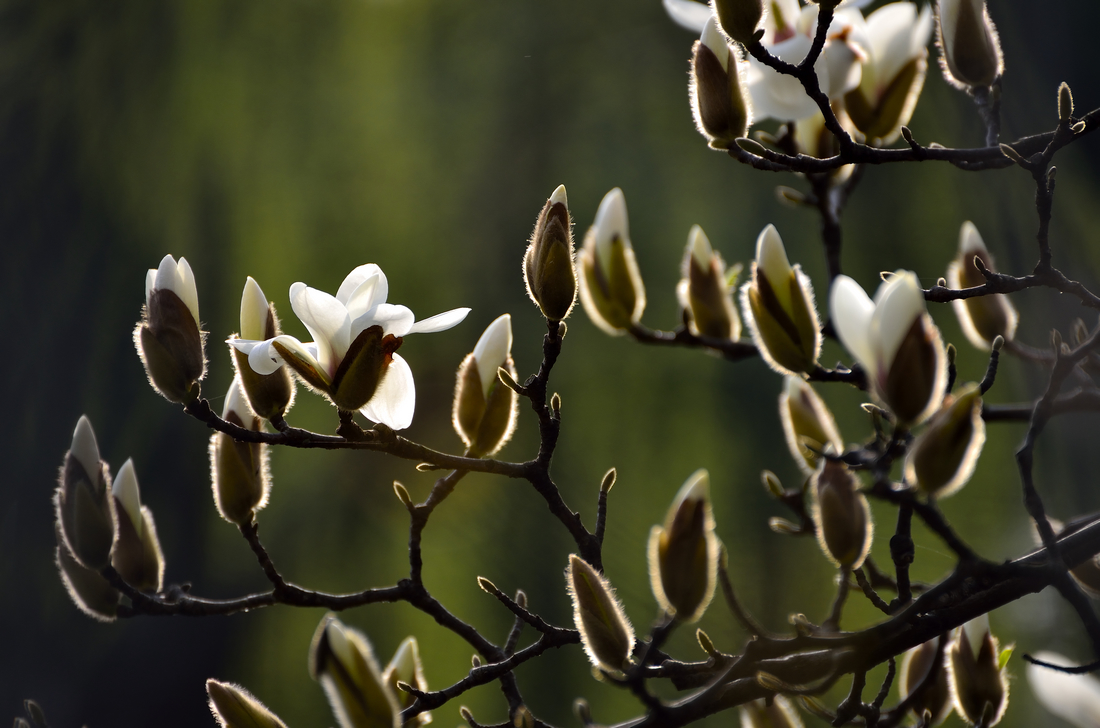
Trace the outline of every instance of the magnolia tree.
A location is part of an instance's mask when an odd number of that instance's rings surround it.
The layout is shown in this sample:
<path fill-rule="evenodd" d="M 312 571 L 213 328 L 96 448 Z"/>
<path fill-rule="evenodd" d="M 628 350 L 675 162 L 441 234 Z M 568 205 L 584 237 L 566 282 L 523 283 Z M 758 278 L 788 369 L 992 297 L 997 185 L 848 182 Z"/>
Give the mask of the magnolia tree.
<path fill-rule="evenodd" d="M 87 417 L 78 420 L 56 493 L 57 565 L 74 603 L 95 620 L 222 615 L 263 608 L 327 607 L 307 653 L 311 676 L 322 686 L 341 727 L 415 727 L 445 706 L 475 728 L 478 717 L 457 704 L 471 687 L 499 681 L 512 726 L 546 726 L 526 705 L 515 669 L 554 648 L 583 649 L 597 678 L 637 697 L 637 716 L 623 726 L 679 726 L 735 709 L 743 726 L 799 726 L 812 715 L 838 726 L 939 725 L 954 711 L 970 725 L 995 726 L 1009 708 L 1009 656 L 989 627 L 987 612 L 1051 586 L 1076 610 L 1080 632 L 1100 659 L 1100 621 L 1087 595 L 1100 590 L 1100 523 L 1085 517 L 1062 525 L 1047 517 L 1033 474 L 1032 452 L 1049 419 L 1064 413 L 1100 410 L 1100 394 L 1091 377 L 1100 362 L 1100 330 L 1078 322 L 1067 337 L 1054 332 L 1050 347 L 1033 348 L 1015 338 L 1019 313 L 1008 295 L 1035 286 L 1067 293 L 1087 308 L 1100 308 L 1100 298 L 1057 268 L 1049 235 L 1057 153 L 1100 125 L 1100 111 L 1079 115 L 1066 84 L 1050 93 L 1051 129 L 1007 143 L 999 142 L 1000 81 L 1004 66 L 996 30 L 983 0 L 941 0 L 936 7 L 893 1 L 864 16 L 861 2 L 733 0 L 664 0 L 670 19 L 699 33 L 690 55 L 690 105 L 706 144 L 755 169 L 789 174 L 798 186 L 778 188 L 783 200 L 819 212 L 827 277 L 816 282 L 790 261 L 775 225 L 761 231 L 743 285 L 697 225 L 689 233 L 678 292 L 683 324 L 670 332 L 643 325 L 646 295 L 630 239 L 626 201 L 620 189 L 608 191 L 578 251 L 565 186 L 555 189 L 538 214 L 522 266 L 527 292 L 546 320 L 539 371 L 522 377 L 511 359 L 513 331 L 507 312 L 492 322 L 457 369 L 452 421 L 466 451 L 446 454 L 400 436 L 415 416 L 415 385 L 410 367 L 398 352 L 406 335 L 447 330 L 466 318 L 465 307 L 420 320 L 405 306 L 389 303 L 387 277 L 375 263 L 355 267 L 333 295 L 299 282 L 289 288 L 289 305 L 314 340 L 283 335 L 274 306 L 252 277 L 243 286 L 239 331 L 216 345 L 201 328 L 199 287 L 186 260 L 166 256 L 145 280 L 145 305 L 133 339 L 153 390 L 211 429 L 209 456 L 214 503 L 250 546 L 271 589 L 230 599 L 206 599 L 163 579 L 165 558 L 130 460 L 111 475 Z M 710 504 L 708 472 L 701 468 L 687 480 L 649 536 L 648 566 L 659 618 L 650 625 L 631 625 L 614 591 L 615 574 L 604 572 L 602 553 L 614 468 L 601 480 L 595 524 L 586 524 L 555 485 L 552 462 L 564 418 L 550 383 L 558 356 L 567 356 L 566 323 L 579 297 L 587 317 L 608 334 L 652 345 L 696 348 L 736 361 L 759 356 L 776 372 L 782 430 L 804 481 L 786 489 L 772 472 L 761 476 L 780 513 L 769 522 L 776 534 L 813 536 L 837 571 L 835 600 L 820 622 L 796 614 L 787 633 L 770 632 L 741 603 Z M 408 576 L 395 583 L 348 594 L 327 594 L 288 582 L 269 556 L 258 532 L 271 483 L 267 453 L 273 447 L 376 451 L 443 474 L 419 504 L 399 482 L 392 487 L 409 514 Z M 867 165 L 944 162 L 970 172 L 1016 167 L 1035 182 L 1036 263 L 1025 275 L 1001 274 L 974 224 L 962 224 L 957 255 L 930 289 L 907 269 L 884 273 L 873 298 L 843 271 L 840 215 Z M 509 595 L 484 578 L 478 584 L 515 618 L 511 632 L 499 643 L 440 603 L 423 579 L 422 533 L 464 476 L 472 471 L 528 482 L 576 546 L 562 566 L 574 623 L 550 624 L 522 591 Z M 967 485 L 991 428 L 1002 422 L 1028 423 L 1017 457 L 1024 506 L 1036 525 L 1038 549 L 1002 564 L 985 558 L 946 520 L 937 503 Z M 467 675 L 452 685 L 428 687 L 415 635 L 383 667 L 367 636 L 341 622 L 336 613 L 380 602 L 406 602 L 469 644 L 476 656 Z M 986 146 L 960 149 L 921 143 L 907 126 L 925 83 L 933 34 L 942 75 L 975 103 Z M 1042 703 L 1077 726 L 1096 726 L 1100 713 L 1100 684 L 1060 655 L 1042 653 L 1016 660 Z M 1046 385 L 1039 400 L 1016 405 L 984 404 L 1004 353 L 1044 366 Z M 283 722 L 243 687 L 210 679 L 205 686 L 214 716 L 224 726 L 282 726 Z M 703 655 L 664 652 L 672 630 L 687 629 L 708 609 L 721 610 L 749 635 L 742 644 L 720 645 L 698 629 Z M 979 378 L 962 375 L 926 303 L 951 303 L 969 345 L 988 353 L 988 367 Z M 955 566 L 934 585 L 912 581 L 914 517 L 954 556 Z M 816 386 L 853 387 L 864 392 L 867 431 L 843 437 Z M 298 385 L 335 405 L 334 435 L 298 429 L 288 422 Z M 540 447 L 525 461 L 494 459 L 517 426 L 521 401 L 534 412 Z M 200 392 L 209 364 L 236 370 L 219 416 Z M 862 598 L 882 612 L 880 621 L 856 632 L 842 628 L 847 603 Z M 829 369 L 819 359 L 825 337 L 836 337 L 851 357 Z M 897 517 L 873 529 L 869 498 L 889 503 Z M 874 537 L 888 541 L 892 564 L 877 565 L 867 557 Z M 585 725 L 598 723 L 601 709 L 578 699 L 574 711 Z M 839 702 L 821 697 L 841 680 L 851 688 Z M 779 132 L 749 134 L 754 123 L 774 119 Z M 886 664 L 882 684 L 867 685 L 869 670 Z M 28 702 L 29 722 L 46 724 L 40 708 Z M 658 698 L 663 682 L 680 691 L 676 700 Z"/>

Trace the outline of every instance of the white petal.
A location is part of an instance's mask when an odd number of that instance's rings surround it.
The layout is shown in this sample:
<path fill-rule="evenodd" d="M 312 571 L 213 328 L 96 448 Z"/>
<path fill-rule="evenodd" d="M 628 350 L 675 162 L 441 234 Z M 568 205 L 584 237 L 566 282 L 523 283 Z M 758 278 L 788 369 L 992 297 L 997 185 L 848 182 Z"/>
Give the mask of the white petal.
<path fill-rule="evenodd" d="M 333 296 L 300 283 L 296 283 L 291 286 L 290 294 L 292 306 L 295 313 L 313 336 L 318 349 L 318 360 L 322 370 L 330 379 L 350 346 L 351 321 L 346 308 Z"/>
<path fill-rule="evenodd" d="M 830 297 L 830 308 L 832 322 L 842 343 L 864 368 L 870 378 L 874 379 L 877 363 L 870 337 L 870 323 L 875 311 L 874 304 L 859 284 L 847 276 L 841 274 L 833 282 Z"/>
<path fill-rule="evenodd" d="M 625 246 L 629 246 L 628 218 L 624 195 L 621 189 L 617 187 L 606 193 L 600 204 L 593 225 L 596 254 L 600 265 L 606 274 L 610 269 L 611 242 L 617 237 L 621 239 Z"/>
<path fill-rule="evenodd" d="M 471 309 L 463 307 L 450 310 L 417 322 L 409 329 L 408 333 L 431 333 L 443 331 L 451 328 L 462 322 L 466 317 Z"/>
<path fill-rule="evenodd" d="M 148 269 L 145 284 L 146 305 L 148 305 L 152 291 L 155 289 L 156 277 L 158 272 L 157 269 Z"/>
<path fill-rule="evenodd" d="M 510 314 L 504 314 L 492 322 L 485 330 L 479 339 L 473 351 L 473 355 L 477 363 L 482 385 L 483 392 L 487 397 L 491 383 L 497 379 L 497 369 L 503 365 L 510 354 L 513 338 Z"/>
<path fill-rule="evenodd" d="M 232 345 L 242 351 L 249 346 L 248 355 L 249 366 L 257 373 L 267 376 L 280 368 L 284 363 L 282 357 L 272 345 L 273 340 L 253 342 L 240 340 L 230 341 Z M 293 337 L 285 336 L 276 338 L 285 339 L 293 339 Z M 285 341 L 279 342 L 285 345 Z"/>
<path fill-rule="evenodd" d="M 199 325 L 199 304 L 196 284 L 193 272 L 187 260 L 182 256 L 177 263 L 177 286 L 175 292 L 187 306 L 194 318 L 196 325 Z"/>
<path fill-rule="evenodd" d="M 718 28 L 717 19 L 713 14 L 707 20 L 702 30 L 700 41 L 714 53 L 725 71 L 729 71 L 730 49 L 727 39 Z"/>
<path fill-rule="evenodd" d="M 966 634 L 968 642 L 974 658 L 976 659 L 986 634 L 990 633 L 988 613 L 985 613 L 964 624 L 961 629 Z"/>
<path fill-rule="evenodd" d="M 911 61 L 927 42 L 927 35 L 923 39 L 923 43 L 918 45 L 916 31 L 922 30 L 918 22 L 916 5 L 909 2 L 894 2 L 879 8 L 867 17 L 867 32 L 871 47 L 871 68 L 865 68 L 862 83 L 866 96 L 877 101 L 905 65 Z"/>
<path fill-rule="evenodd" d="M 378 265 L 372 263 L 359 266 L 349 273 L 338 290 L 336 297 L 341 303 L 347 304 L 353 292 L 368 279 L 375 276 L 379 277 L 379 284 L 375 291 L 376 300 L 368 308 L 378 303 L 385 302 L 388 295 L 388 283 L 385 275 Z"/>
<path fill-rule="evenodd" d="M 926 3 L 922 8 L 918 16 L 916 25 L 911 35 L 911 42 L 910 57 L 914 58 L 920 55 L 922 51 L 926 50 L 932 34 L 934 21 L 931 5 Z"/>
<path fill-rule="evenodd" d="M 266 343 L 265 340 L 254 340 L 235 338 L 226 339 L 226 343 L 235 349 L 246 355 L 250 354 L 258 345 Z"/>
<path fill-rule="evenodd" d="M 554 191 L 549 199 L 549 201 L 552 205 L 560 203 L 564 205 L 568 209 L 567 192 L 564 185 L 559 185 Z M 415 645 L 415 639 L 410 637 L 409 640 L 413 640 L 413 644 Z"/>
<path fill-rule="evenodd" d="M 750 73 L 747 79 L 755 118 L 773 118 L 783 121 L 797 120 L 812 115 L 818 111 L 817 105 L 806 93 L 800 82 L 795 77 L 782 75 L 750 57 Z M 797 64 L 806 56 L 813 42 L 808 36 L 797 34 L 792 37 L 772 46 L 769 51 L 782 60 Z M 829 70 L 824 58 L 819 58 L 815 66 L 821 88 L 829 89 Z"/>
<path fill-rule="evenodd" d="M 94 431 L 86 415 L 81 415 L 74 431 L 70 452 L 81 464 L 89 477 L 95 479 L 100 471 L 100 456 Z"/>
<path fill-rule="evenodd" d="M 351 292 L 346 301 L 342 301 L 348 310 L 349 316 L 354 320 L 363 314 L 369 311 L 379 304 L 384 302 L 384 296 L 380 299 L 378 295 L 378 289 L 383 280 L 380 272 L 370 276 Z"/>
<path fill-rule="evenodd" d="M 156 277 L 154 284 L 154 290 L 166 289 L 175 291 L 178 282 L 176 262 L 172 255 L 168 254 L 163 257 L 158 267 Z"/>
<path fill-rule="evenodd" d="M 945 46 L 953 44 L 956 34 L 957 22 L 963 0 L 940 0 L 939 5 L 939 17 L 942 39 Z"/>
<path fill-rule="evenodd" d="M 387 674 L 392 671 L 401 681 L 411 684 L 415 684 L 417 668 L 419 662 L 417 641 L 415 637 L 410 636 L 402 641 L 386 669 Z"/>
<path fill-rule="evenodd" d="M 830 41 L 824 49 L 823 54 L 828 70 L 830 85 L 827 91 L 830 98 L 836 100 L 842 98 L 845 94 L 859 86 L 862 73 L 862 67 L 852 46 L 844 42 Z"/>
<path fill-rule="evenodd" d="M 112 484 L 112 495 L 119 500 L 139 537 L 141 536 L 144 520 L 141 513 L 141 507 L 140 494 L 132 459 L 128 459 L 119 470 Z"/>
<path fill-rule="evenodd" d="M 781 238 L 773 224 L 768 224 L 758 236 L 756 250 L 756 262 L 778 295 L 786 291 L 791 271 L 791 267 Z"/>
<path fill-rule="evenodd" d="M 405 429 L 411 424 L 415 406 L 415 387 L 411 370 L 404 359 L 395 353 L 392 360 L 387 368 L 383 378 L 372 398 L 359 412 L 372 421 L 382 423 L 396 430 Z"/>
<path fill-rule="evenodd" d="M 1067 674 L 1028 663 L 1026 670 L 1028 681 L 1038 701 L 1053 714 L 1079 728 L 1094 728 L 1100 724 L 1100 682 L 1094 676 L 1085 674 L 1079 675 Z M 1033 656 L 1040 661 L 1058 665 L 1069 666 L 1074 663 L 1062 655 L 1049 652 L 1039 652 Z"/>
<path fill-rule="evenodd" d="M 873 340 L 877 339 L 882 364 L 887 368 L 891 366 L 898 349 L 916 319 L 926 311 L 926 304 L 915 274 L 909 271 L 899 270 L 886 282 L 881 285 L 875 297 L 875 312 L 870 325 L 870 333 Z"/>
<path fill-rule="evenodd" d="M 713 250 L 709 240 L 702 229 L 700 225 L 693 225 L 689 232 L 687 247 L 690 251 L 696 263 L 701 269 L 706 270 L 709 268 Z"/>
<path fill-rule="evenodd" d="M 968 220 L 963 223 L 960 230 L 959 241 L 959 252 L 963 259 L 963 263 L 967 264 L 971 262 L 976 254 L 981 253 L 988 254 L 988 250 L 979 232 L 974 224 Z"/>
<path fill-rule="evenodd" d="M 708 5 L 690 0 L 662 0 L 665 11 L 672 20 L 680 26 L 697 34 L 701 32 L 704 24 L 712 14 L 712 10 Z"/>
<path fill-rule="evenodd" d="M 252 415 L 251 409 L 244 399 L 240 386 L 239 379 L 235 376 L 228 390 L 223 408 L 223 420 L 231 412 L 235 413 L 242 422 L 248 423 Z"/>
<path fill-rule="evenodd" d="M 240 313 L 240 336 L 247 340 L 262 340 L 267 336 L 266 327 L 269 310 L 269 303 L 262 290 L 253 278 L 248 276 L 242 294 Z"/>
<path fill-rule="evenodd" d="M 381 325 L 384 334 L 392 334 L 397 337 L 402 337 L 412 330 L 415 318 L 413 312 L 407 307 L 401 305 L 382 303 L 353 322 L 352 329 L 354 336 L 358 336 L 359 332 L 373 325 Z"/>

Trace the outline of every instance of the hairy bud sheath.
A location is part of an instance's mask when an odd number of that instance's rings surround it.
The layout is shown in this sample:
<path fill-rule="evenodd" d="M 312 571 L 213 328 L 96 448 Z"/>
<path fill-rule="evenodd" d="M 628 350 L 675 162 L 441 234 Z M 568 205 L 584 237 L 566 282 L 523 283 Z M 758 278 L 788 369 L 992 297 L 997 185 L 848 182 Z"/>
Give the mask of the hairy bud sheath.
<path fill-rule="evenodd" d="M 61 532 L 60 524 L 56 524 L 57 545 L 56 560 L 64 585 L 72 600 L 81 611 L 98 621 L 110 622 L 116 619 L 121 594 L 109 584 L 99 572 L 88 568 L 79 563 L 72 555 Z"/>
<path fill-rule="evenodd" d="M 116 531 L 116 516 L 110 492 L 110 475 L 105 463 L 100 460 L 95 434 L 87 417 L 82 415 L 75 428 L 71 447 L 64 459 L 54 500 L 57 521 L 68 552 L 85 568 L 97 571 L 108 565 Z"/>
<path fill-rule="evenodd" d="M 983 615 L 958 628 L 955 639 L 947 650 L 951 690 L 955 708 L 966 722 L 972 725 L 994 726 L 1001 720 L 1007 707 L 1008 699 L 1008 680 L 1002 665 L 999 645 L 989 628 L 988 615 Z"/>
<path fill-rule="evenodd" d="M 752 110 L 743 77 L 745 62 L 740 62 L 736 53 L 719 30 L 713 15 L 706 22 L 700 39 L 694 44 L 692 52 L 689 94 L 694 119 L 698 130 L 707 140 L 710 148 L 726 151 L 737 139 L 745 137 L 752 122 Z"/>
<path fill-rule="evenodd" d="M 251 523 L 255 513 L 266 506 L 270 488 L 267 447 L 262 443 L 251 443 L 234 440 L 230 435 L 216 431 L 211 437 L 209 448 L 214 499 L 220 515 L 226 520 L 239 526 Z M 222 417 L 229 423 L 257 432 L 262 430 L 261 420 L 252 413 L 245 403 L 241 391 L 239 379 L 234 378 L 227 393 Z"/>
<path fill-rule="evenodd" d="M 841 462 L 824 460 L 811 480 L 812 512 L 818 540 L 823 552 L 836 566 L 855 569 L 861 566 L 871 546 L 873 530 L 869 506 L 865 496 L 858 491 L 859 478 Z"/>
<path fill-rule="evenodd" d="M 585 651 L 593 665 L 608 672 L 619 672 L 623 670 L 634 648 L 634 631 L 608 580 L 577 555 L 571 554 L 566 572 L 567 588 L 573 604 L 574 622 L 580 634 Z"/>
<path fill-rule="evenodd" d="M 965 299 L 955 299 L 952 304 L 964 333 L 971 344 L 984 351 L 990 351 L 997 336 L 1003 337 L 1005 341 L 1012 341 L 1018 324 L 1018 312 L 1005 294 L 993 294 Z M 996 272 L 993 259 L 973 222 L 965 221 L 961 227 L 959 236 L 958 255 L 947 268 L 946 279 L 949 286 L 956 289 L 972 288 L 985 284 L 986 280 L 975 262 L 975 258 L 979 259 L 986 271 Z"/>
<path fill-rule="evenodd" d="M 295 390 L 289 370 L 283 366 L 269 374 L 260 374 L 249 365 L 248 355 L 229 344 L 237 377 L 254 413 L 264 419 L 281 418 L 292 407 Z M 266 340 L 273 339 L 282 333 L 273 303 L 268 301 L 262 290 L 253 278 L 248 276 L 241 299 L 239 338 L 247 340 Z"/>
<path fill-rule="evenodd" d="M 559 185 L 541 210 L 524 257 L 524 277 L 528 294 L 548 320 L 563 320 L 568 317 L 575 303 L 577 292 L 577 280 L 573 260 L 574 243 L 572 235 L 572 221 L 568 208 L 567 195 L 565 185 Z"/>
<path fill-rule="evenodd" d="M 832 413 L 810 385 L 798 377 L 788 375 L 785 380 L 785 387 L 779 398 L 779 412 L 788 447 L 796 463 L 806 476 L 812 475 L 817 469 L 823 453 L 830 448 L 834 454 L 841 454 L 844 446 Z"/>
<path fill-rule="evenodd" d="M 701 227 L 695 224 L 690 230 L 682 264 L 682 277 L 677 287 L 677 294 L 681 307 L 686 314 L 691 331 L 697 335 L 737 341 L 741 336 L 742 322 L 732 299 L 732 288 L 722 256 L 714 251 Z"/>
<path fill-rule="evenodd" d="M 132 460 L 127 460 L 120 469 L 112 485 L 112 490 L 117 518 L 117 536 L 111 556 L 112 565 L 127 583 L 141 591 L 158 592 L 163 584 L 164 560 L 158 538 L 152 513 L 149 508 L 141 504 L 139 487 Z"/>
<path fill-rule="evenodd" d="M 241 686 L 209 679 L 206 684 L 210 708 L 215 718 L 222 728 L 286 728 L 285 723 L 281 720 L 250 693 Z"/>
<path fill-rule="evenodd" d="M 730 38 L 747 46 L 753 44 L 755 31 L 760 24 L 764 13 L 764 4 L 762 0 L 716 0 L 713 4 L 717 17 L 722 29 Z"/>
<path fill-rule="evenodd" d="M 416 638 L 411 635 L 401 642 L 390 662 L 382 673 L 382 680 L 395 697 L 401 710 L 409 707 L 417 700 L 414 695 L 400 689 L 397 684 L 399 682 L 407 684 L 417 690 L 425 692 L 429 690 L 424 674 Z M 431 712 L 424 711 L 406 723 L 406 727 L 425 725 L 432 721 Z"/>
<path fill-rule="evenodd" d="M 134 342 L 151 384 L 155 390 L 171 402 L 185 404 L 197 398 L 199 393 L 198 384 L 205 375 L 204 335 L 199 328 L 198 296 L 193 273 L 185 258 L 180 258 L 178 264 L 170 255 L 166 255 L 157 270 L 149 269 L 146 278 L 146 302 L 141 319 L 134 332 Z"/>
<path fill-rule="evenodd" d="M 937 657 L 940 652 L 940 641 L 946 637 L 937 637 L 907 651 L 902 658 L 899 670 L 898 685 L 902 699 L 908 699 L 919 688 L 922 693 L 912 698 L 911 711 L 919 719 L 926 710 L 932 714 L 932 725 L 938 725 L 944 722 L 952 710 L 945 649 L 937 664 Z M 935 670 L 935 674 L 930 675 L 930 670 Z"/>
<path fill-rule="evenodd" d="M 988 87 L 1004 73 L 1003 57 L 997 32 L 989 16 L 985 0 L 940 0 L 938 7 L 938 42 L 941 52 L 940 60 L 945 79 L 950 83 L 960 88 L 975 87 Z"/>
<path fill-rule="evenodd" d="M 458 368 L 453 411 L 453 425 L 472 456 L 491 456 L 507 443 L 514 431 L 518 412 L 518 394 L 499 380 L 498 369 L 503 368 L 514 380 L 517 375 L 511 355 L 512 335 L 510 314 L 504 314 L 492 322 L 479 339 L 473 352 L 464 359 Z"/>
<path fill-rule="evenodd" d="M 594 324 L 610 335 L 622 335 L 632 325 L 640 321 L 646 302 L 644 287 L 629 238 L 627 212 L 624 196 L 620 188 L 615 188 L 604 196 L 598 209 L 594 223 L 587 233 L 577 261 L 580 279 L 580 297 L 585 310 Z"/>
<path fill-rule="evenodd" d="M 367 726 L 378 728 L 399 728 L 400 709 L 395 695 L 383 680 L 370 643 L 362 633 L 343 624 L 335 615 L 330 613 L 322 619 L 312 641 L 309 658 L 310 675 L 322 685 L 341 728 L 360 728 Z"/>
<path fill-rule="evenodd" d="M 979 386 L 970 382 L 953 395 L 947 395 L 939 412 L 933 416 L 925 430 L 916 438 L 907 455 L 905 466 L 906 479 L 928 497 L 944 498 L 958 491 L 972 475 L 985 440 L 985 425 L 981 416 L 982 402 Z"/>
<path fill-rule="evenodd" d="M 791 267 L 781 239 L 775 227 L 770 224 L 758 235 L 756 256 L 750 278 L 741 289 L 742 311 L 762 358 L 779 373 L 796 375 L 813 372 L 820 352 L 822 339 L 814 301 L 812 285 L 798 265 Z"/>
<path fill-rule="evenodd" d="M 709 498 L 709 473 L 704 469 L 699 469 L 682 486 L 668 512 L 664 526 L 654 526 L 651 530 L 648 548 L 649 569 L 652 589 L 661 608 L 681 622 L 693 623 L 700 618 L 712 599 L 716 583 L 719 552 L 719 541 L 714 532 L 715 526 Z"/>
<path fill-rule="evenodd" d="M 769 702 L 763 699 L 751 701 L 740 706 L 740 716 L 741 728 L 803 728 L 804 724 L 796 708 L 786 696 L 777 693 Z"/>

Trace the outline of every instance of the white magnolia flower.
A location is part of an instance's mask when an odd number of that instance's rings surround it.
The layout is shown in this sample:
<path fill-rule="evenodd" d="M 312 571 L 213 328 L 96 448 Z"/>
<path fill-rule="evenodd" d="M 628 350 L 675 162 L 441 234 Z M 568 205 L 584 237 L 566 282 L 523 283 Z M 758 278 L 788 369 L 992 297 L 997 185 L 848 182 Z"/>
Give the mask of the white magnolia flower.
<path fill-rule="evenodd" d="M 407 334 L 443 331 L 460 323 L 471 309 L 459 308 L 416 322 L 413 312 L 405 306 L 386 303 L 389 285 L 383 271 L 375 264 L 366 264 L 356 268 L 346 277 L 335 296 L 296 282 L 289 288 L 292 308 L 314 338 L 313 342 L 303 343 L 288 334 L 262 341 L 234 339 L 229 344 L 248 355 L 251 368 L 259 374 L 270 374 L 286 363 L 310 386 L 324 393 L 342 410 L 359 410 L 367 419 L 403 430 L 411 424 L 415 403 L 415 388 L 411 371 L 405 360 L 395 353 Z"/>
<path fill-rule="evenodd" d="M 1026 671 L 1028 681 L 1037 699 L 1045 708 L 1058 717 L 1079 728 L 1094 728 L 1100 724 L 1100 681 L 1092 675 L 1084 674 L 1076 675 L 1053 670 L 1033 664 L 1028 664 Z M 1061 655 L 1049 652 L 1041 652 L 1034 655 L 1036 659 L 1046 663 L 1070 666 L 1073 662 Z"/>
<path fill-rule="evenodd" d="M 193 316 L 196 327 L 199 323 L 199 312 L 197 288 L 193 272 L 185 257 L 181 257 L 178 262 L 170 254 L 164 256 L 157 269 L 148 269 L 145 287 L 147 307 L 155 290 L 170 290 L 180 298 Z"/>

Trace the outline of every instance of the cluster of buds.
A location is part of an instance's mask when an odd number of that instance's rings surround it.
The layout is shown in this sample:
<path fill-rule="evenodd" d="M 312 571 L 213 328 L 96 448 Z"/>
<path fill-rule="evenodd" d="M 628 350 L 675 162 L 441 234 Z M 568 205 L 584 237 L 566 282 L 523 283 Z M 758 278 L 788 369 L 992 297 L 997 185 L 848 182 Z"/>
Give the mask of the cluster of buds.
<path fill-rule="evenodd" d="M 740 268 L 740 264 L 728 273 L 721 255 L 714 251 L 707 237 L 700 226 L 694 225 L 690 230 L 682 264 L 682 277 L 677 288 L 677 296 L 691 331 L 696 335 L 720 339 L 738 340 L 741 335 L 742 323 L 732 297 L 733 285 Z"/>
<path fill-rule="evenodd" d="M 998 335 L 1008 342 L 1013 340 L 1018 322 L 1018 313 L 1008 297 L 1003 294 L 994 294 L 964 299 L 956 299 L 952 303 L 962 329 L 968 340 L 978 348 L 989 352 Z M 972 288 L 985 284 L 986 279 L 982 271 L 995 272 L 993 260 L 973 222 L 967 221 L 962 224 L 959 235 L 958 254 L 947 269 L 946 280 L 950 287 L 956 289 Z"/>
<path fill-rule="evenodd" d="M 648 548 L 648 558 L 651 586 L 660 607 L 669 615 L 681 622 L 689 623 L 697 621 L 709 605 L 715 589 L 720 545 L 715 529 L 709 494 L 709 473 L 701 468 L 690 476 L 680 489 L 668 512 L 663 526 L 654 526 L 651 530 Z"/>
<path fill-rule="evenodd" d="M 940 58 L 944 77 L 952 84 L 962 89 L 989 87 L 1002 75 L 1004 68 L 1002 53 L 997 32 L 989 16 L 985 0 L 938 0 L 938 42 L 941 52 Z"/>
<path fill-rule="evenodd" d="M 499 378 L 498 371 L 502 369 L 513 382 L 517 375 L 511 355 L 512 335 L 510 314 L 504 314 L 492 322 L 479 339 L 472 353 L 466 357 L 458 368 L 453 411 L 453 425 L 472 456 L 492 456 L 510 439 L 515 428 L 518 406 L 518 395 Z"/>
<path fill-rule="evenodd" d="M 629 236 L 626 203 L 621 189 L 615 188 L 606 194 L 600 204 L 593 224 L 587 233 L 577 261 L 581 300 L 591 320 L 610 335 L 621 335 L 640 320 L 646 305 L 645 291 Z"/>

